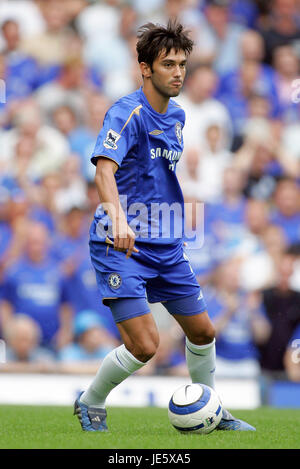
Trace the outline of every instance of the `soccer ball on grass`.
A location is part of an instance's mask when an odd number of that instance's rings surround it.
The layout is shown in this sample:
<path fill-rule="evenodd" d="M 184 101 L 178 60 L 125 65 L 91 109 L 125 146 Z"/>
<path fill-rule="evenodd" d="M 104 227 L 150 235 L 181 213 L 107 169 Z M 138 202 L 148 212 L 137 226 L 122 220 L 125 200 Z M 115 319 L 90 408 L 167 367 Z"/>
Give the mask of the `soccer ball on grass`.
<path fill-rule="evenodd" d="M 200 383 L 195 383 L 182 386 L 175 391 L 172 396 L 169 403 L 168 413 L 169 419 L 174 428 L 183 433 L 195 433 L 206 434 L 212 432 L 218 425 L 222 417 L 222 405 L 216 392 L 208 386 Z"/>

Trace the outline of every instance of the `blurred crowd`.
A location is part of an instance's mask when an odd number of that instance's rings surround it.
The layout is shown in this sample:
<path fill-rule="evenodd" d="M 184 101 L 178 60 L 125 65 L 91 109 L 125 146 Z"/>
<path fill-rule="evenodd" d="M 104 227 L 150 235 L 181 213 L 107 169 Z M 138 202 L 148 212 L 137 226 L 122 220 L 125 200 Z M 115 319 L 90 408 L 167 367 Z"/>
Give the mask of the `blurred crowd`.
<path fill-rule="evenodd" d="M 186 252 L 203 290 L 217 335 L 217 376 L 245 377 L 274 376 L 300 381 L 300 6 L 300 0 L 103 0 L 1 0 L 0 11 L 0 336 L 6 343 L 6 363 L 1 365 L 2 372 L 23 371 L 94 373 L 105 354 L 119 343 L 120 337 L 109 309 L 100 303 L 94 272 L 89 260 L 88 230 L 99 200 L 94 181 L 94 168 L 89 159 L 106 111 L 115 100 L 142 85 L 135 49 L 137 28 L 146 22 L 166 23 L 169 18 L 178 18 L 190 31 L 196 46 L 189 60 L 184 90 L 177 100 L 187 113 L 184 133 L 185 151 L 176 169 L 186 202 L 185 232 L 198 235 L 188 239 Z M 145 374 L 187 375 L 184 354 L 184 336 L 162 305 L 154 304 L 151 308 L 160 330 L 160 345 L 157 355 L 142 369 Z"/>

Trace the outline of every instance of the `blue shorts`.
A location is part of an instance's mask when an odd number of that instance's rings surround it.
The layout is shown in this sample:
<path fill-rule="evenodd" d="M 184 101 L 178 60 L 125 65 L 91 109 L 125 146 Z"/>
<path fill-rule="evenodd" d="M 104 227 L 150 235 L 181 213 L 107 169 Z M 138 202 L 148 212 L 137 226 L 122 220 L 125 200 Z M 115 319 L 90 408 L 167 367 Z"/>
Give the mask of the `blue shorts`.
<path fill-rule="evenodd" d="M 144 299 L 146 304 L 146 298 L 151 303 L 161 302 L 171 304 L 172 301 L 190 297 L 197 298 L 197 312 L 193 301 L 191 309 L 184 309 L 180 312 L 180 306 L 177 314 L 197 314 L 206 310 L 206 305 L 199 285 L 181 243 L 174 245 L 152 245 L 145 243 L 135 243 L 140 252 L 134 253 L 128 259 L 124 252 L 115 251 L 111 246 L 101 242 L 90 241 L 90 248 L 91 260 L 95 269 L 97 282 L 103 303 L 110 306 L 111 300 L 135 298 Z M 118 314 L 114 314 L 116 322 L 145 314 L 141 301 L 134 310 L 129 311 L 126 317 L 120 319 Z M 177 308 L 173 305 L 172 309 Z"/>

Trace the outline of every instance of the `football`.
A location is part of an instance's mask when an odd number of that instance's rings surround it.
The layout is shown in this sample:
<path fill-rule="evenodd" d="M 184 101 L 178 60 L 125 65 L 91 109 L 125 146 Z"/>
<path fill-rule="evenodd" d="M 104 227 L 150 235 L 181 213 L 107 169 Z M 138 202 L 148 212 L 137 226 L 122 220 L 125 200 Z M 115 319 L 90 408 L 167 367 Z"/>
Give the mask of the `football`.
<path fill-rule="evenodd" d="M 182 386 L 175 391 L 172 396 L 169 403 L 168 412 L 169 419 L 174 428 L 180 432 L 185 433 L 190 433 L 207 434 L 213 431 L 219 424 L 222 416 L 222 406 L 219 398 L 216 392 L 209 386 L 199 383 L 194 383 Z"/>

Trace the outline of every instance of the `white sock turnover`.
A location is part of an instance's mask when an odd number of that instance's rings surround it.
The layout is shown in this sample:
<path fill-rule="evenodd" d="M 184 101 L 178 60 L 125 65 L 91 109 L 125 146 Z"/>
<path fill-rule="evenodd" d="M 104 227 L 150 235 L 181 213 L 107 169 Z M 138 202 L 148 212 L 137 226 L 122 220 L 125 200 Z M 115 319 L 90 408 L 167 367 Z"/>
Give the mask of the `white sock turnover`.
<path fill-rule="evenodd" d="M 205 345 L 196 345 L 190 342 L 186 336 L 186 345 L 185 349 L 187 366 L 193 383 L 202 383 L 209 386 L 213 388 L 215 387 L 214 379 L 216 362 L 215 339 L 210 343 Z"/>

